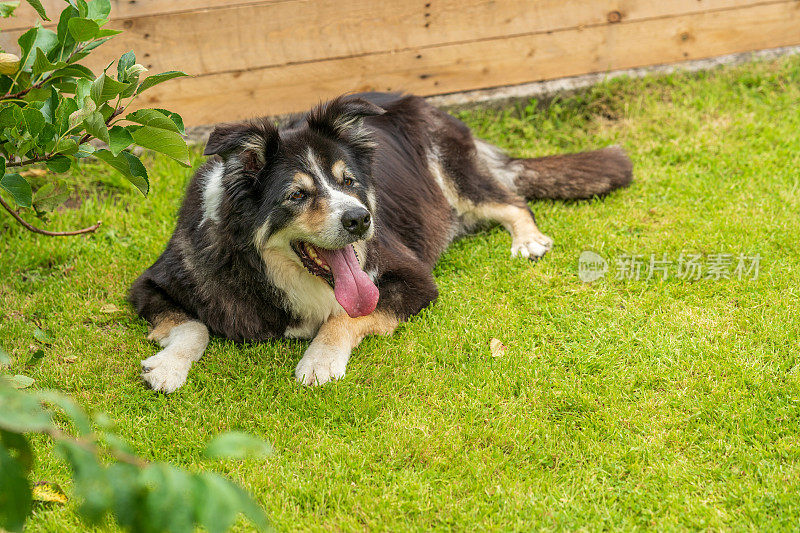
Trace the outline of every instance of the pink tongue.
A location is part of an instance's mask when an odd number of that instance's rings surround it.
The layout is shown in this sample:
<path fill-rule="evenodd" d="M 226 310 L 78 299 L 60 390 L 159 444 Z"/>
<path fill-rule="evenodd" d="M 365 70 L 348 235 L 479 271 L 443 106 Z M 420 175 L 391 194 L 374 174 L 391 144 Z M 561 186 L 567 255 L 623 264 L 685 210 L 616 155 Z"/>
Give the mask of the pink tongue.
<path fill-rule="evenodd" d="M 316 249 L 331 269 L 334 279 L 334 294 L 336 299 L 351 318 L 368 315 L 375 309 L 379 296 L 378 289 L 368 276 L 361 268 L 358 262 L 352 244 L 340 249 L 334 250 Z"/>

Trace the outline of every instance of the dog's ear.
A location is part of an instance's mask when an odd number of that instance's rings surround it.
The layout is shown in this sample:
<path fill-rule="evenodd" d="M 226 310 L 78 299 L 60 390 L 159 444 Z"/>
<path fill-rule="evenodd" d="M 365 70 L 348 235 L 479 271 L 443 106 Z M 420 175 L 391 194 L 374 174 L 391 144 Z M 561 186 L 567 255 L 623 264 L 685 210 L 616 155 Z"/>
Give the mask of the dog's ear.
<path fill-rule="evenodd" d="M 306 117 L 307 124 L 311 129 L 349 142 L 357 145 L 372 146 L 372 142 L 363 126 L 363 121 L 365 117 L 381 115 L 385 113 L 384 109 L 364 99 L 352 96 L 342 96 L 316 107 Z"/>
<path fill-rule="evenodd" d="M 240 161 L 243 169 L 252 172 L 256 172 L 265 166 L 278 152 L 280 145 L 280 138 L 276 126 L 267 119 L 260 119 L 242 123 L 217 125 L 210 135 L 204 151 L 204 155 L 220 155 L 226 162 L 233 157 Z"/>

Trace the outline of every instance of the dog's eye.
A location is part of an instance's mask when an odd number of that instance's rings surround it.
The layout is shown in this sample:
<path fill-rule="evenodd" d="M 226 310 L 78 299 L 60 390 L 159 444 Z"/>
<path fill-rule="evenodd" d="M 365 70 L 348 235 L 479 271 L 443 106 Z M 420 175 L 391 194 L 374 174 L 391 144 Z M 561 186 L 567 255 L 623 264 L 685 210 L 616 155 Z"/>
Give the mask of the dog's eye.
<path fill-rule="evenodd" d="M 307 195 L 304 191 L 293 191 L 289 196 L 289 200 L 298 201 L 305 199 Z"/>
<path fill-rule="evenodd" d="M 346 176 L 343 181 L 344 186 L 348 187 L 352 187 L 354 184 L 354 180 L 348 176 Z"/>

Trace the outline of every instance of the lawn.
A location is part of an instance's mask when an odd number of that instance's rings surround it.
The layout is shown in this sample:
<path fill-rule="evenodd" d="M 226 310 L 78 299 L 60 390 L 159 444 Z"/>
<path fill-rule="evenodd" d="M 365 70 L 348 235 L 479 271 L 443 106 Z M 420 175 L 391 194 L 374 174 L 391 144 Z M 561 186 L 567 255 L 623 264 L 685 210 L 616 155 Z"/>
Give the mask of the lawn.
<path fill-rule="evenodd" d="M 579 203 L 539 202 L 532 205 L 541 229 L 556 240 L 553 250 L 538 263 L 509 259 L 510 236 L 497 228 L 457 242 L 438 264 L 439 301 L 389 337 L 368 338 L 353 354 L 345 380 L 318 388 L 298 387 L 291 374 L 307 343 L 296 341 L 238 345 L 216 337 L 182 389 L 169 396 L 148 391 L 138 377 L 139 361 L 158 351 L 145 337 L 147 328 L 126 303 L 126 291 L 137 275 L 154 261 L 169 239 L 189 172 L 163 157 L 146 158 L 153 182 L 147 200 L 101 167 L 86 166 L 72 207 L 55 215 L 49 229 L 83 227 L 101 219 L 104 225 L 92 236 L 64 239 L 34 236 L 0 215 L 0 344 L 16 359 L 11 371 L 35 378 L 34 387 L 65 390 L 89 410 L 107 413 L 138 454 L 148 459 L 223 472 L 255 494 L 278 530 L 368 530 L 693 529 L 796 529 L 800 519 L 800 134 L 800 56 L 704 72 L 610 81 L 574 96 L 501 110 L 473 109 L 458 114 L 482 136 L 521 157 L 622 144 L 634 160 L 634 184 L 603 199 Z M 276 450 L 267 460 L 205 461 L 199 452 L 212 435 L 234 428 L 267 438 Z M 84 531 L 71 502 L 65 506 L 37 507 L 28 531 Z M 69 490 L 69 473 L 46 440 L 38 439 L 34 479 L 56 481 Z M 606 277 L 587 284 L 579 279 L 578 256 L 589 249 L 609 261 Z M 38 365 L 24 365 L 38 345 L 32 334 L 39 327 L 55 339 Z M 700 255 L 701 277 L 677 276 L 682 255 Z M 647 278 L 650 256 L 671 261 L 669 275 Z M 759 265 L 758 274 L 735 275 L 739 256 Z M 494 358 L 488 345 L 493 338 L 503 341 L 505 352 Z M 641 277 L 622 267 L 641 255 Z"/>

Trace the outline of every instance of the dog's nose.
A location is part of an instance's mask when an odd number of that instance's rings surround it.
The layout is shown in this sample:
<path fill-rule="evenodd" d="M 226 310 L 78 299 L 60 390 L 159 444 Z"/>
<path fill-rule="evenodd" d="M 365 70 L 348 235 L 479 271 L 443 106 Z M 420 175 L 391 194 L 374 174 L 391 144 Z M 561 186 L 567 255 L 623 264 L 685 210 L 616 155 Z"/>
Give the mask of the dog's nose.
<path fill-rule="evenodd" d="M 343 227 L 350 233 L 356 236 L 362 236 L 369 229 L 371 222 L 371 218 L 369 212 L 365 209 L 361 207 L 357 207 L 348 210 L 343 214 L 341 219 Z"/>

